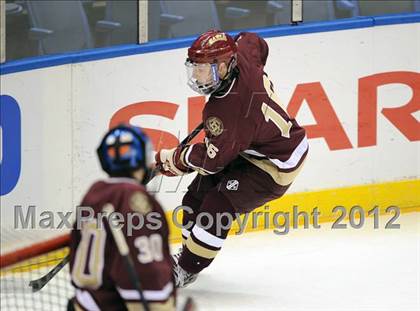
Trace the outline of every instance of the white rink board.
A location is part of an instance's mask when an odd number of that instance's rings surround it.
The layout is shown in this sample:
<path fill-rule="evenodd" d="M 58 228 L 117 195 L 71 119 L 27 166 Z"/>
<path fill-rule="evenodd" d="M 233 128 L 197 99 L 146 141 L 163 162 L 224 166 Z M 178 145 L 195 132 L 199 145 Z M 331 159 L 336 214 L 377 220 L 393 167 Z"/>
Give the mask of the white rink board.
<path fill-rule="evenodd" d="M 173 50 L 144 54 L 45 68 L 1 76 L 1 94 L 12 96 L 19 104 L 22 116 L 22 164 L 20 177 L 16 186 L 11 192 L 1 197 L 1 224 L 2 232 L 13 227 L 13 206 L 37 205 L 37 214 L 44 210 L 57 211 L 70 211 L 77 205 L 87 188 L 94 180 L 104 177 L 97 160 L 95 150 L 113 115 L 119 110 L 131 104 L 148 101 L 170 102 L 177 110 L 173 120 L 160 116 L 144 115 L 131 118 L 131 123 L 142 127 L 166 131 L 181 139 L 188 134 L 188 99 L 196 95 L 187 86 L 184 64 L 186 48 Z M 266 70 L 275 84 L 277 93 L 284 103 L 289 103 L 298 85 L 313 83 L 321 84 L 352 147 L 339 150 L 331 150 L 323 138 L 309 139 L 310 153 L 304 169 L 289 192 L 301 192 L 363 184 L 419 178 L 420 174 L 420 144 L 416 141 L 410 141 L 386 118 L 380 113 L 382 108 L 400 107 L 406 104 L 414 93 L 406 84 L 389 84 L 378 88 L 377 144 L 362 148 L 358 147 L 358 80 L 369 75 L 399 71 L 420 73 L 420 24 L 416 23 L 280 37 L 267 39 L 270 49 Z M 191 179 L 187 177 L 178 186 L 179 178 L 164 178 L 158 197 L 166 209 L 172 209 L 180 204 L 183 192 Z M 301 125 L 314 125 L 314 117 L 307 106 L 303 105 L 296 116 Z M 412 115 L 419 121 L 420 115 L 418 111 Z"/>

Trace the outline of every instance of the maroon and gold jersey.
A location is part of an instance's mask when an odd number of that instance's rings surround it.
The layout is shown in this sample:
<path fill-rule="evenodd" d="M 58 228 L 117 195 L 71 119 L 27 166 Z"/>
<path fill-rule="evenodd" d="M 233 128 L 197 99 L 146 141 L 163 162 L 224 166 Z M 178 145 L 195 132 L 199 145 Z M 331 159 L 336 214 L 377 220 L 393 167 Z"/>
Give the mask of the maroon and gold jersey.
<path fill-rule="evenodd" d="M 264 70 L 268 52 L 267 43 L 254 33 L 241 33 L 235 38 L 238 48 L 237 65 L 238 73 L 234 74 L 232 82 L 229 87 L 210 96 L 203 111 L 203 120 L 205 124 L 206 136 L 204 143 L 197 143 L 190 146 L 185 150 L 183 159 L 186 165 L 203 174 L 213 174 L 220 171 L 239 155 L 244 157 L 263 169 L 268 164 L 280 172 L 291 172 L 300 167 L 308 152 L 308 144 L 304 129 L 292 118 L 288 114 L 274 91 L 273 85 Z M 258 164 L 254 160 L 264 160 Z"/>
<path fill-rule="evenodd" d="M 102 216 L 104 204 L 111 203 L 119 215 L 114 215 L 119 222 L 125 224 L 122 228 L 137 272 L 144 292 L 144 296 L 151 306 L 151 310 L 175 310 L 175 296 L 168 240 L 168 227 L 163 210 L 157 201 L 146 192 L 145 188 L 137 183 L 134 179 L 126 178 L 110 178 L 106 180 L 94 183 L 82 201 L 82 210 L 78 215 L 73 229 L 71 233 L 70 264 L 72 282 L 76 289 L 75 306 L 77 310 L 141 310 L 140 303 L 140 295 L 131 282 L 123 259 L 119 253 L 110 230 L 108 220 Z"/>

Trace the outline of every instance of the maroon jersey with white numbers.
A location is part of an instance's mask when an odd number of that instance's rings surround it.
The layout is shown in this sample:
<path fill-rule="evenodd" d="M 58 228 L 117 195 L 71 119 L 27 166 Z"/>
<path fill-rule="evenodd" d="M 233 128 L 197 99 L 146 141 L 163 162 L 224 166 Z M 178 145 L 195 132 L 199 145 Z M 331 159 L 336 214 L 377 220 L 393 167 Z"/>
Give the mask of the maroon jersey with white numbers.
<path fill-rule="evenodd" d="M 289 116 L 277 97 L 272 83 L 264 71 L 264 67 L 268 54 L 268 47 L 266 42 L 256 34 L 250 33 L 241 33 L 235 38 L 238 49 L 238 63 L 237 68 L 239 72 L 234 75 L 233 81 L 229 87 L 211 95 L 203 111 L 203 120 L 205 124 L 206 138 L 204 143 L 199 143 L 189 146 L 185 153 L 185 163 L 192 168 L 203 174 L 213 174 L 221 170 L 240 154 L 260 159 L 267 159 L 281 171 L 291 171 L 298 167 L 302 162 L 307 154 L 308 148 L 305 131 L 294 119 Z"/>
<path fill-rule="evenodd" d="M 174 288 L 168 240 L 168 227 L 163 210 L 157 201 L 146 192 L 145 188 L 137 183 L 134 179 L 126 178 L 112 178 L 94 183 L 85 196 L 81 205 L 85 207 L 91 207 L 93 212 L 84 211 L 78 215 L 88 219 L 80 221 L 81 217 L 77 220 L 71 233 L 70 264 L 72 282 L 76 289 L 75 305 L 83 310 L 128 310 L 140 303 L 139 294 L 131 282 L 123 259 L 119 253 L 115 243 L 106 218 L 101 221 L 100 214 L 105 204 L 110 203 L 114 206 L 116 212 L 120 213 L 124 219 L 123 232 L 130 250 L 130 254 L 133 261 L 143 289 L 146 300 L 153 304 L 159 305 L 164 310 L 175 310 L 174 303 Z M 131 233 L 128 226 L 132 222 Z"/>

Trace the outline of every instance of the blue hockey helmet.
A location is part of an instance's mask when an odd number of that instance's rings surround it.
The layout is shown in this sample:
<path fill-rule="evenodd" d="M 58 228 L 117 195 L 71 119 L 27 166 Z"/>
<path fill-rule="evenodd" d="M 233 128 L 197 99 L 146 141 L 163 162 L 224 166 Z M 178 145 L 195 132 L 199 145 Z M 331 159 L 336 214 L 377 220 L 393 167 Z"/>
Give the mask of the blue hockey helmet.
<path fill-rule="evenodd" d="M 131 172 L 141 168 L 145 170 L 147 176 L 153 162 L 153 157 L 152 153 L 153 149 L 150 139 L 143 132 L 139 127 L 127 125 L 120 125 L 109 130 L 105 135 L 97 149 L 97 153 L 103 170 L 111 176 L 125 176 L 129 177 Z"/>

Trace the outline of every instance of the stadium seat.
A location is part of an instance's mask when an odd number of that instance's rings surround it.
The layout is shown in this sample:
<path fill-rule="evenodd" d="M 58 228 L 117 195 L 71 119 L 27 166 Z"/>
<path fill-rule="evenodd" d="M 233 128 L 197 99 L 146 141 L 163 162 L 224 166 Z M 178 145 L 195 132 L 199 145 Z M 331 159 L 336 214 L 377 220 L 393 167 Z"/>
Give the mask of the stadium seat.
<path fill-rule="evenodd" d="M 272 22 L 268 22 L 268 24 L 277 25 L 286 25 L 291 23 L 291 1 L 287 0 L 274 0 L 270 1 L 267 1 L 267 5 L 266 10 L 268 14 L 268 17 L 273 16 L 273 20 Z"/>
<path fill-rule="evenodd" d="M 137 43 L 138 39 L 138 25 L 137 20 L 138 10 L 136 1 L 106 1 L 105 19 L 97 22 L 96 25 L 96 30 L 99 32 L 106 32 L 106 45 L 122 44 L 127 43 Z M 108 26 L 113 31 L 107 31 Z"/>
<path fill-rule="evenodd" d="M 38 47 L 40 55 L 44 54 L 57 53 L 85 49 L 93 47 L 93 42 L 88 23 L 81 1 L 26 1 L 26 6 L 28 10 L 31 26 L 29 33 L 30 38 L 38 41 Z"/>
<path fill-rule="evenodd" d="M 348 15 L 345 17 L 355 17 L 360 15 L 359 8 L 358 0 L 339 0 L 335 2 L 336 10 L 342 13 L 346 13 Z"/>
<path fill-rule="evenodd" d="M 107 45 L 111 45 L 127 43 L 138 43 L 137 5 L 137 1 L 107 1 L 106 3 L 105 20 L 98 21 L 96 25 L 97 30 L 106 33 L 107 37 L 106 41 Z M 148 40 L 156 40 L 160 38 L 160 23 L 168 18 L 165 16 L 161 16 L 160 2 L 156 1 L 149 1 L 148 10 Z"/>
<path fill-rule="evenodd" d="M 172 24 L 168 30 L 168 37 L 179 37 L 202 33 L 212 28 L 220 29 L 221 25 L 214 1 L 183 1 L 161 0 L 162 13 L 182 17 L 184 21 L 174 24 Z M 237 7 L 229 7 L 225 7 L 224 14 L 221 18 L 225 18 L 229 20 L 233 20 L 249 16 L 250 12 L 249 10 Z"/>
<path fill-rule="evenodd" d="M 313 0 L 311 1 L 303 1 L 303 22 L 320 21 L 332 20 L 335 19 L 333 0 Z"/>
<path fill-rule="evenodd" d="M 15 3 L 6 3 L 5 10 L 6 15 L 16 15 L 21 14 L 23 10 L 23 6 L 19 4 Z"/>
<path fill-rule="evenodd" d="M 379 15 L 386 14 L 391 14 L 411 12 L 414 11 L 415 3 L 417 1 L 409 0 L 391 0 L 383 1 L 385 0 L 377 1 L 368 1 L 358 1 L 359 5 L 360 15 L 363 16 Z"/>
<path fill-rule="evenodd" d="M 313 0 L 309 1 L 303 1 L 303 22 L 322 21 L 328 20 L 332 20 L 336 18 L 334 10 L 334 5 L 332 0 Z M 287 0 L 279 0 L 275 1 L 267 1 L 267 10 L 277 11 L 274 16 L 274 23 L 272 24 L 279 25 L 291 24 L 291 1 Z"/>
<path fill-rule="evenodd" d="M 138 42 L 137 1 L 114 1 L 108 0 L 106 4 L 105 20 L 97 22 L 97 30 L 99 31 L 108 26 L 114 29 L 112 32 L 107 33 L 106 45 L 111 45 L 127 43 L 134 43 Z M 171 26 L 184 20 L 182 16 L 175 15 L 166 13 L 162 13 L 162 4 L 158 1 L 148 1 L 148 40 L 155 40 L 168 37 L 168 30 Z"/>

